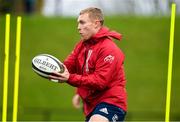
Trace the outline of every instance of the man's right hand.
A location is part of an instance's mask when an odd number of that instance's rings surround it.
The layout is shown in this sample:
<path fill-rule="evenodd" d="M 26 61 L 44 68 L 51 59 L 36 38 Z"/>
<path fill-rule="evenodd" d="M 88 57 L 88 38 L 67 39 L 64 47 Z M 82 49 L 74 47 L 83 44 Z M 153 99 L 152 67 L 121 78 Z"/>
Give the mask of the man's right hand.
<path fill-rule="evenodd" d="M 75 108 L 79 109 L 81 107 L 80 102 L 80 96 L 77 94 L 75 94 L 72 99 L 72 103 Z"/>

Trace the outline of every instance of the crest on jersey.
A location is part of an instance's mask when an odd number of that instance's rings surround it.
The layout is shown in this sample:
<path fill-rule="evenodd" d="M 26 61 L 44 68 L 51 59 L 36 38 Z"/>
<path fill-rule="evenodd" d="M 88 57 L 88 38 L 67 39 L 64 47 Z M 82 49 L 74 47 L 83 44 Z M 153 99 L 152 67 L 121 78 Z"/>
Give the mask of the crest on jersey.
<path fill-rule="evenodd" d="M 111 55 L 109 55 L 104 58 L 104 62 L 107 62 L 112 63 L 113 62 L 115 57 Z"/>

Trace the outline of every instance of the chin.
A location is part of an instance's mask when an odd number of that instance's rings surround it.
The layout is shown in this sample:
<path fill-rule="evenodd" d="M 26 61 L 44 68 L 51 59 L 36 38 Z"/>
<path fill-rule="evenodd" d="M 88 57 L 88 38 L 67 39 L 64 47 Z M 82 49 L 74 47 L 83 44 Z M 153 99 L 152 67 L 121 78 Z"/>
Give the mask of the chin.
<path fill-rule="evenodd" d="M 86 41 L 90 39 L 88 38 L 81 37 L 81 40 Z"/>

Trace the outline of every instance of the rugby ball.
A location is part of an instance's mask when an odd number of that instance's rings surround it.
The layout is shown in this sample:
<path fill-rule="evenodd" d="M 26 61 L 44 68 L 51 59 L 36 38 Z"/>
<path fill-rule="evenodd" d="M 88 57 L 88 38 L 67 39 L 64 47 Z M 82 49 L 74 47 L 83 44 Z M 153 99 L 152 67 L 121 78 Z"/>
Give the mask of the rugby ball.
<path fill-rule="evenodd" d="M 49 75 L 52 75 L 53 72 L 58 72 L 63 73 L 64 71 L 64 67 L 62 62 L 60 61 L 55 57 L 51 55 L 47 54 L 42 54 L 35 56 L 32 60 L 32 69 L 39 75 L 45 78 L 49 78 Z"/>

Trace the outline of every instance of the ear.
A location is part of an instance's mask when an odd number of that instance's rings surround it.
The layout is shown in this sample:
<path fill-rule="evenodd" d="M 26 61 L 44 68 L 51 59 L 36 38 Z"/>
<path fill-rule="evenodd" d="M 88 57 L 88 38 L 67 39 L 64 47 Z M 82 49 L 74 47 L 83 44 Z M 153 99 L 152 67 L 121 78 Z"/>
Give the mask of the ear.
<path fill-rule="evenodd" d="M 99 28 L 101 25 L 100 21 L 99 20 L 95 20 L 95 28 Z"/>

